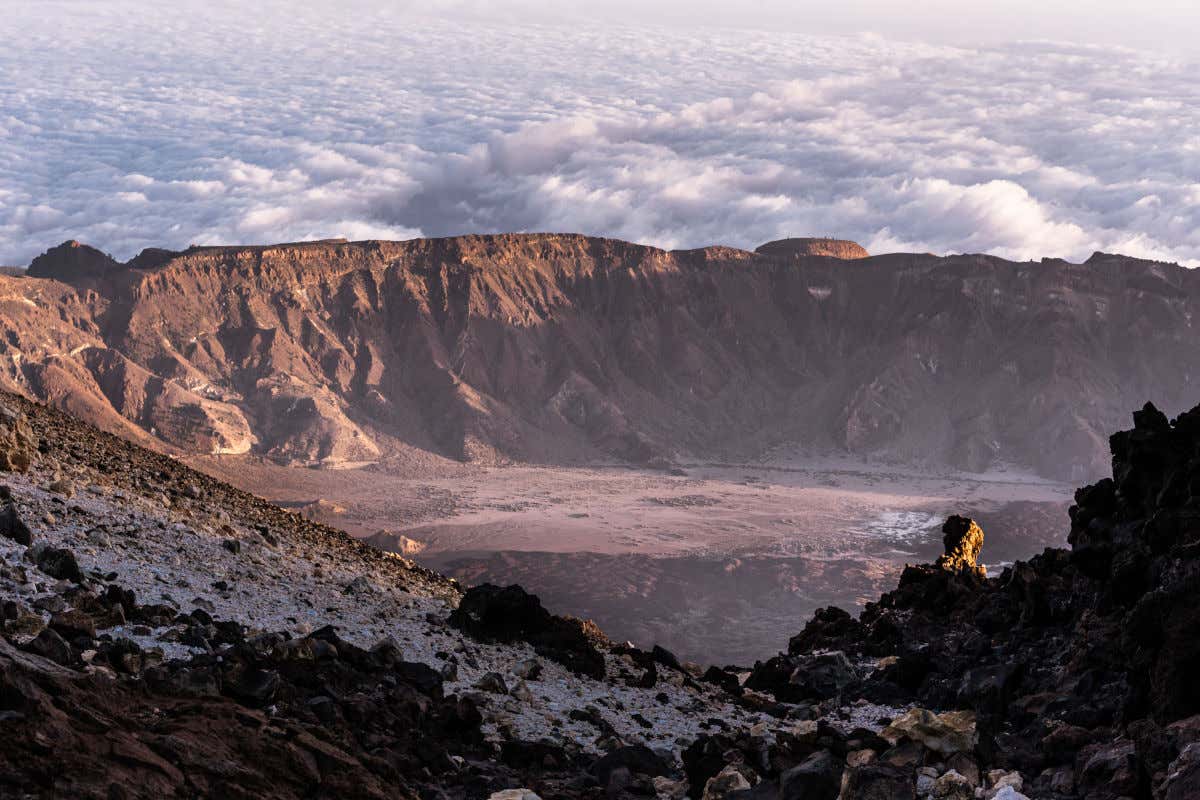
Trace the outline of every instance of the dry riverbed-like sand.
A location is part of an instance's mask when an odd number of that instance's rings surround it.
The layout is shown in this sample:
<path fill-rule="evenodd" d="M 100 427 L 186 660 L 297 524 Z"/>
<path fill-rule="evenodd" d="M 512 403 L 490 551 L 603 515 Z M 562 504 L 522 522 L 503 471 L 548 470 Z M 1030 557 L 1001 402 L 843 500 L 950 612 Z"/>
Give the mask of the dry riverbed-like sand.
<path fill-rule="evenodd" d="M 244 459 L 213 459 L 202 465 L 222 478 L 370 540 L 380 547 L 405 551 L 423 563 L 470 582 L 518 582 L 541 595 L 551 609 L 595 618 L 610 634 L 648 644 L 657 641 L 699 660 L 746 662 L 780 649 L 816 607 L 832 604 L 851 607 L 890 589 L 904 562 L 931 560 L 940 550 L 940 523 L 952 512 L 980 518 L 987 535 L 983 557 L 994 568 L 1063 541 L 1071 488 L 1014 469 L 983 474 L 932 474 L 908 467 L 865 463 L 847 458 L 789 456 L 742 464 L 683 464 L 681 475 L 616 466 L 568 468 L 526 465 L 492 468 L 441 462 L 412 474 L 378 468 L 332 471 L 286 469 Z"/>

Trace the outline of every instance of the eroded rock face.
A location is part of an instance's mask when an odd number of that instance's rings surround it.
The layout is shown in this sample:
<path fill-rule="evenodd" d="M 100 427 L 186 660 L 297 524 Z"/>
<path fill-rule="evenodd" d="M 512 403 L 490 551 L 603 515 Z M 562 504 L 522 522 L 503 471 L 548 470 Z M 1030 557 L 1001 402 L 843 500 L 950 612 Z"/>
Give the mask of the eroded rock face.
<path fill-rule="evenodd" d="M 1022 463 L 1053 477 L 1090 480 L 1107 470 L 1107 433 L 1122 424 L 1124 410 L 1152 396 L 1173 410 L 1195 402 L 1187 375 L 1200 374 L 1200 351 L 1193 347 L 1189 320 L 1200 313 L 1200 276 L 1186 269 L 1121 257 L 1099 256 L 1084 268 L 1059 262 L 1018 264 L 984 256 L 866 255 L 850 243 L 790 239 L 749 252 L 722 248 L 669 252 L 616 241 L 568 235 L 499 235 L 405 242 L 329 242 L 148 252 L 121 265 L 80 245 L 56 248 L 37 260 L 28 278 L 0 277 L 0 296 L 9 297 L 0 326 L 0 385 L 57 405 L 145 445 L 213 453 L 251 452 L 294 465 L 360 462 L 429 451 L 457 459 L 563 461 L 612 457 L 645 464 L 667 463 L 678 454 L 752 453 L 788 440 L 982 471 L 1000 461 Z"/>

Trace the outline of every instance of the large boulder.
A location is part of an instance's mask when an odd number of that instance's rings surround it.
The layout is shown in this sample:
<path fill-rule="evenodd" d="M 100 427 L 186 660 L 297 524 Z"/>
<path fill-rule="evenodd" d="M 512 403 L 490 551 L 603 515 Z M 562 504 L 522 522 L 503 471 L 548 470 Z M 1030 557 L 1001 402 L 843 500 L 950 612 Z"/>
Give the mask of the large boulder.
<path fill-rule="evenodd" d="M 821 750 L 812 754 L 797 766 L 784 772 L 779 779 L 779 800 L 835 800 L 838 796 L 842 778 L 843 764 L 827 750 Z"/>

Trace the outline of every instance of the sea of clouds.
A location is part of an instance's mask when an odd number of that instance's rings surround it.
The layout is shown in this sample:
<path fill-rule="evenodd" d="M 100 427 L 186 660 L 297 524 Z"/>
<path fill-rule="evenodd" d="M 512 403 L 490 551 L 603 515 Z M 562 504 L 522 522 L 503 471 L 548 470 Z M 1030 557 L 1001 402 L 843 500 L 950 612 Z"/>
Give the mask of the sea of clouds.
<path fill-rule="evenodd" d="M 11 32 L 0 52 L 0 263 L 23 264 L 48 247 L 75 237 L 126 259 L 146 246 L 270 242 L 329 237 L 404 238 L 498 231 L 576 231 L 671 247 L 723 244 L 750 248 L 770 239 L 796 235 L 836 235 L 884 251 L 987 252 L 1018 259 L 1052 256 L 1081 260 L 1098 250 L 1200 264 L 1200 67 L 1147 53 L 1051 43 L 950 47 L 897 42 L 870 35 L 839 37 L 788 33 L 476 22 L 426 16 L 375 3 L 234 4 L 49 1 L 6 5 L 0 25 Z"/>

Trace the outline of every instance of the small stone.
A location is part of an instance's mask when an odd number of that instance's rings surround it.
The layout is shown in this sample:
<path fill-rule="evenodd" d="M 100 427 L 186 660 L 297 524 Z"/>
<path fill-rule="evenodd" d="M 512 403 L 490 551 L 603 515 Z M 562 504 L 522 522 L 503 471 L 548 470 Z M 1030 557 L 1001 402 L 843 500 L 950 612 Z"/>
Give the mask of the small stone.
<path fill-rule="evenodd" d="M 71 664 L 74 656 L 71 646 L 54 630 L 47 628 L 41 631 L 26 647 L 28 651 L 64 666 Z"/>
<path fill-rule="evenodd" d="M 502 676 L 496 672 L 488 672 L 475 683 L 475 688 L 487 692 L 495 694 L 508 694 L 509 691 Z"/>
<path fill-rule="evenodd" d="M 954 770 L 950 770 L 938 778 L 933 784 L 933 797 L 939 800 L 973 800 L 975 794 L 973 785 L 966 777 Z"/>
<path fill-rule="evenodd" d="M 1023 789 L 1023 779 L 1020 773 L 1016 771 L 992 770 L 987 773 L 987 780 L 991 789 L 997 790 L 1006 786 L 1010 786 L 1019 791 Z"/>
<path fill-rule="evenodd" d="M 1018 791 L 1013 786 L 1003 786 L 997 793 L 992 796 L 991 800 L 1031 800 L 1027 796 Z"/>
<path fill-rule="evenodd" d="M 524 680 L 519 680 L 515 686 L 511 690 L 510 694 L 516 699 L 525 703 L 532 703 L 534 700 L 534 695 L 527 685 Z"/>
<path fill-rule="evenodd" d="M 65 478 L 59 477 L 51 482 L 47 487 L 48 491 L 69 498 L 73 497 L 75 493 L 75 488 L 73 483 L 69 480 Z"/>
<path fill-rule="evenodd" d="M 222 547 L 232 554 L 240 554 L 241 550 L 241 542 L 236 539 L 227 539 L 222 542 Z"/>
<path fill-rule="evenodd" d="M 973 787 L 979 786 L 981 782 L 980 770 L 973 757 L 966 753 L 957 753 L 948 758 L 946 764 L 948 768 L 957 772 L 966 778 Z M 1021 788 L 1018 784 L 1017 789 Z"/>
<path fill-rule="evenodd" d="M 344 588 L 343 593 L 353 595 L 368 593 L 372 591 L 373 587 L 369 580 L 364 576 L 359 576 L 354 579 Z"/>
<path fill-rule="evenodd" d="M 539 796 L 531 790 L 522 788 L 508 789 L 492 793 L 487 800 L 542 800 Z"/>
<path fill-rule="evenodd" d="M 519 663 L 512 669 L 512 673 L 523 680 L 537 680 L 542 672 L 542 665 L 537 659 L 528 659 Z"/>
<path fill-rule="evenodd" d="M 828 750 L 820 750 L 810 755 L 797 766 L 786 771 L 780 777 L 779 800 L 803 800 L 807 798 L 827 797 L 832 798 L 837 796 L 841 782 L 842 766 Z"/>
<path fill-rule="evenodd" d="M 687 791 L 687 785 L 684 781 L 673 780 L 664 776 L 653 777 L 653 786 L 658 800 L 682 800 L 686 797 Z"/>
<path fill-rule="evenodd" d="M 79 611 L 72 610 L 53 614 L 50 623 L 51 628 L 69 641 L 80 638 L 95 639 L 96 629 L 94 620 L 88 615 Z"/>
<path fill-rule="evenodd" d="M 22 521 L 13 503 L 8 503 L 0 513 L 0 535 L 26 546 L 32 545 L 32 533 L 28 526 Z"/>
<path fill-rule="evenodd" d="M 728 794 L 733 792 L 752 788 L 746 777 L 734 766 L 730 765 L 725 767 L 721 772 L 708 780 L 703 791 L 702 800 L 725 800 Z"/>
<path fill-rule="evenodd" d="M 1068 795 L 1072 794 L 1074 790 L 1074 770 L 1070 767 L 1060 767 L 1055 769 L 1050 777 L 1049 782 L 1050 788 L 1059 794 Z M 1019 790 L 1020 786 L 1015 787 Z"/>
<path fill-rule="evenodd" d="M 39 569 L 52 577 L 62 580 L 67 580 L 77 583 L 83 582 L 83 575 L 73 554 L 69 549 L 48 547 L 38 553 L 36 562 Z"/>

